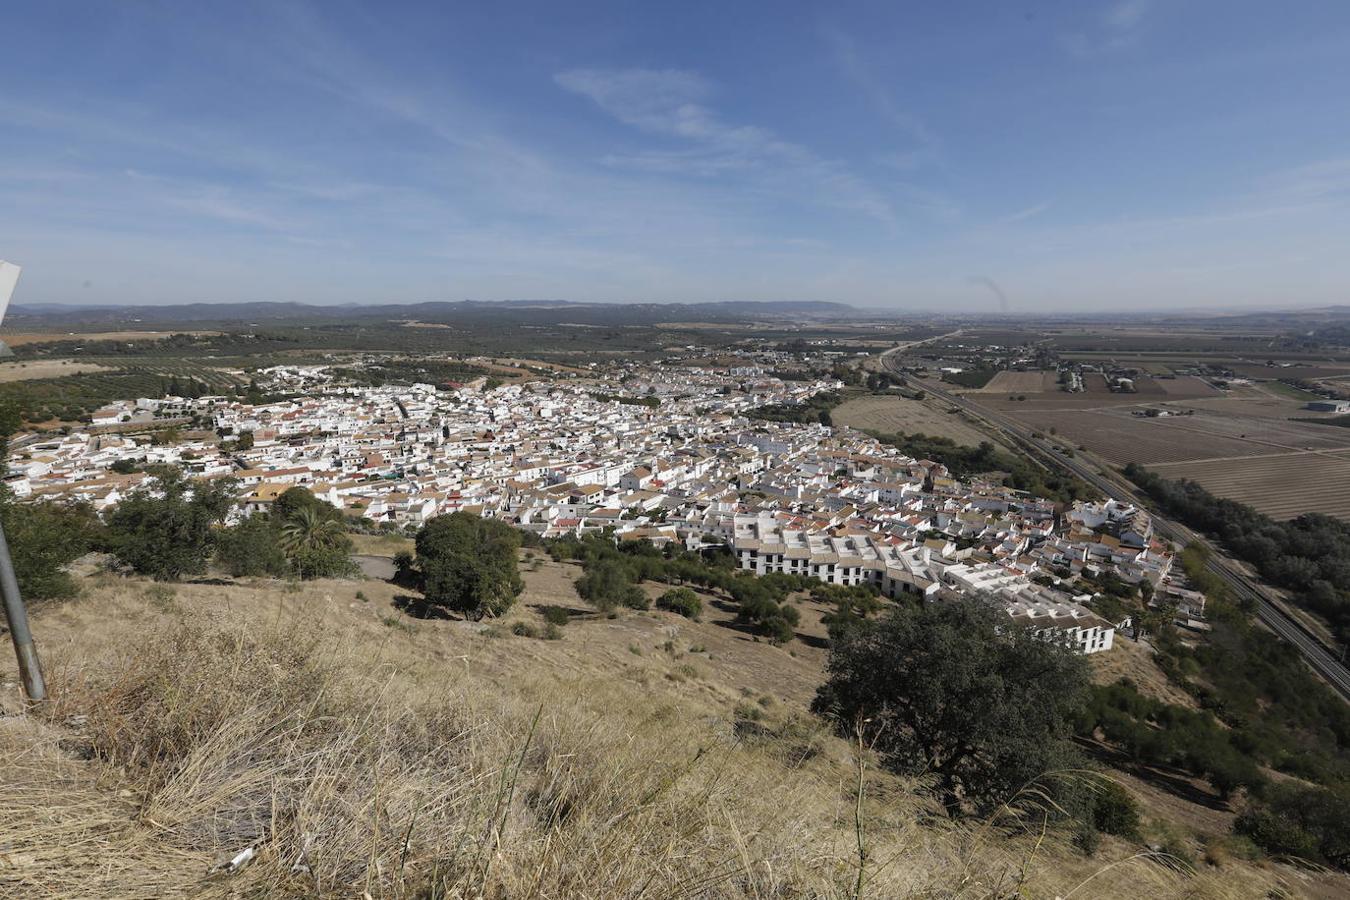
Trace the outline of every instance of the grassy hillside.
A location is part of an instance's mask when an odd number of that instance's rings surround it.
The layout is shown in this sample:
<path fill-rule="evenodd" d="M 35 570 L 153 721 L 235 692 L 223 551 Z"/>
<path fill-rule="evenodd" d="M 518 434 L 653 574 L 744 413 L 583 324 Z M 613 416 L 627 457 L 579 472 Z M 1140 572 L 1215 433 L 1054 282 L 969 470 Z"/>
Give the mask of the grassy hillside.
<path fill-rule="evenodd" d="M 0 715 L 0 895 L 34 897 L 255 896 L 524 897 L 1247 897 L 1282 891 L 1331 897 L 1344 882 L 1270 863 L 1260 868 L 1227 856 L 1215 841 L 1205 862 L 1196 836 L 1150 822 L 1150 838 L 1196 859 L 1195 869 L 1110 837 L 1088 858 L 1037 816 L 1034 798 L 992 822 L 953 824 L 922 796 L 922 784 L 879 772 L 847 743 L 826 733 L 804 708 L 821 677 L 820 610 L 803 603 L 803 641 L 777 649 L 729 626 L 732 614 L 709 605 L 703 623 L 656 611 L 607 619 L 584 611 L 569 583 L 579 571 L 538 557 L 523 563 L 527 591 L 504 623 L 412 619 L 398 610 L 399 588 L 376 580 L 163 585 L 90 572 L 81 576 L 82 598 L 37 610 L 34 623 L 55 699 L 36 715 Z M 514 635 L 514 622 L 543 625 L 542 606 L 570 609 L 560 641 Z M 12 658 L 0 653 L 4 709 L 18 709 Z M 250 847 L 256 855 L 236 870 L 211 871 Z"/>

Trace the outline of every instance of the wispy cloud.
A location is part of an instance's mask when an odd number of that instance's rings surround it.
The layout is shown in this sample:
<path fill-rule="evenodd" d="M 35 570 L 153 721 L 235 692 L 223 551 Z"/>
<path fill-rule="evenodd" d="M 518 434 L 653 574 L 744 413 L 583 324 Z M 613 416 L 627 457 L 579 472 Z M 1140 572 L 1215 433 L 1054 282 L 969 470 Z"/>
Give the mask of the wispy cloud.
<path fill-rule="evenodd" d="M 1042 202 L 1006 215 L 999 220 L 1001 224 L 1010 224 L 1025 221 L 1036 217 L 1049 210 L 1052 205 L 1048 202 Z"/>
<path fill-rule="evenodd" d="M 1103 18 L 1106 26 L 1119 32 L 1127 32 L 1136 28 L 1142 21 L 1150 6 L 1150 0 L 1121 0 L 1107 9 Z"/>
<path fill-rule="evenodd" d="M 1261 185 L 1262 190 L 1287 202 L 1317 202 L 1346 199 L 1350 199 L 1350 157 L 1314 162 L 1277 172 L 1263 179 Z"/>
<path fill-rule="evenodd" d="M 835 27 L 826 27 L 822 32 L 835 64 L 881 114 L 884 120 L 904 134 L 911 146 L 894 154 L 895 160 L 903 160 L 907 167 L 913 168 L 937 160 L 941 144 L 934 132 L 918 117 L 904 110 L 873 64 L 866 58 L 852 37 Z"/>
<path fill-rule="evenodd" d="M 557 73 L 553 78 L 561 88 L 590 100 L 616 120 L 650 135 L 681 139 L 697 148 L 645 150 L 635 154 L 607 154 L 605 163 L 650 171 L 708 177 L 734 170 L 751 172 L 759 186 L 815 203 L 856 211 L 892 227 L 898 223 L 890 201 L 842 162 L 821 157 L 804 145 L 782 139 L 767 128 L 725 121 L 705 103 L 712 86 L 698 74 L 682 70 L 620 69 L 576 69 Z"/>
<path fill-rule="evenodd" d="M 1151 0 L 1117 0 L 1101 11 L 1098 17 L 1079 30 L 1064 35 L 1060 42 L 1071 55 L 1081 58 L 1086 58 L 1127 48 L 1136 42 L 1139 32 L 1152 5 Z"/>

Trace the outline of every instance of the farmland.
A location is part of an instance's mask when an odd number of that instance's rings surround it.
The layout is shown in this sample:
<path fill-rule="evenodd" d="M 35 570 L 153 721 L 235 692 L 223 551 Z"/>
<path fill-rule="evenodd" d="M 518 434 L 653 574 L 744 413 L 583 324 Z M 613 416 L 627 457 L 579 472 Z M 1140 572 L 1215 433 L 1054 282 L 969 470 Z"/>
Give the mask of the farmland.
<path fill-rule="evenodd" d="M 1138 462 L 1172 478 L 1193 478 L 1218 495 L 1247 503 L 1279 520 L 1314 510 L 1350 520 L 1350 486 L 1350 451 L 1350 429 L 1323 427 L 1324 417 L 1303 408 L 1319 395 L 1300 388 L 1315 385 L 1334 391 L 1350 390 L 1350 364 L 1339 349 L 1315 351 L 1278 329 L 1239 330 L 1219 324 L 1171 329 L 1106 324 L 1090 329 L 1047 327 L 965 329 L 924 345 L 901 359 L 919 384 L 935 384 L 939 371 L 997 369 L 986 383 L 955 389 L 969 400 L 1114 467 Z M 1082 389 L 1071 393 L 1060 384 L 1060 373 L 1076 374 Z"/>
<path fill-rule="evenodd" d="M 96 372 L 110 371 L 109 367 L 94 363 L 64 359 L 23 362 L 0 365 L 0 382 L 9 382 L 50 378 Z"/>
<path fill-rule="evenodd" d="M 939 410 L 925 402 L 894 395 L 869 395 L 852 399 L 832 410 L 832 420 L 835 424 L 865 430 L 872 430 L 890 433 L 902 432 L 907 434 L 920 433 L 931 436 L 950 438 L 958 443 L 973 446 L 990 439 L 987 435 L 958 415 Z"/>
<path fill-rule="evenodd" d="M 1137 378 L 1134 393 L 1112 393 L 1104 377 L 1094 373 L 1083 376 L 1085 391 L 1069 394 L 1047 383 L 1047 390 L 1036 392 L 1029 377 L 1040 373 L 1002 372 L 985 391 L 968 391 L 969 397 L 1117 467 L 1135 461 L 1169 477 L 1194 479 L 1217 495 L 1244 502 L 1279 520 L 1312 511 L 1350 519 L 1350 431 L 1320 426 L 1302 406 L 1309 397 L 1273 380 L 1232 386 L 1228 391 L 1217 390 L 1203 379 L 1189 375 Z M 1253 368 L 1269 376 L 1271 372 L 1327 377 L 1336 367 Z M 1149 410 L 1167 415 L 1144 415 Z"/>
<path fill-rule="evenodd" d="M 1026 371 L 1001 371 L 982 388 L 978 389 L 977 393 L 1000 394 L 1039 393 L 1058 389 L 1056 372 Z"/>
<path fill-rule="evenodd" d="M 1216 495 L 1242 502 L 1277 520 L 1289 519 L 1308 512 L 1317 512 L 1350 520 L 1350 451 L 1329 452 L 1314 451 L 1289 453 L 1245 458 L 1236 466 L 1232 460 L 1218 459 L 1151 465 L 1157 473 L 1168 478 L 1194 480 Z"/>
<path fill-rule="evenodd" d="M 164 340 L 175 334 L 212 335 L 218 332 L 198 331 L 127 331 L 66 332 L 0 332 L 0 339 L 11 347 L 73 340 L 86 341 L 153 341 Z"/>

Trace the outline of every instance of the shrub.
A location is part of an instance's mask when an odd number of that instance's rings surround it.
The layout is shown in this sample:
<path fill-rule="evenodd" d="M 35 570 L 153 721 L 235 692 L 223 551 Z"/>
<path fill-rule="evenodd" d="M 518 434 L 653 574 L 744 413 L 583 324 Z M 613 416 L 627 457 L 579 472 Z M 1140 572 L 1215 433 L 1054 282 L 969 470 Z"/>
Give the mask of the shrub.
<path fill-rule="evenodd" d="M 622 603 L 625 607 L 636 610 L 646 610 L 650 608 L 651 602 L 645 592 L 638 585 L 631 585 L 624 591 Z"/>
<path fill-rule="evenodd" d="M 1093 798 L 1092 807 L 1092 823 L 1095 830 L 1108 834 L 1133 839 L 1139 836 L 1140 819 L 1137 803 L 1126 789 L 1113 781 L 1103 779 Z"/>
<path fill-rule="evenodd" d="M 601 612 L 611 612 L 620 607 L 646 609 L 650 604 L 642 590 L 635 583 L 641 579 L 632 562 L 616 556 L 607 556 L 586 562 L 585 573 L 576 583 L 578 594 L 587 602 Z"/>
<path fill-rule="evenodd" d="M 1350 789 L 1340 787 L 1335 789 L 1282 785 L 1270 788 L 1263 800 L 1253 802 L 1234 822 L 1234 831 L 1249 838 L 1267 852 L 1327 864 L 1343 870 L 1350 869 Z"/>
<path fill-rule="evenodd" d="M 553 606 L 543 607 L 542 614 L 543 618 L 546 623 L 553 626 L 558 627 L 567 625 L 570 620 L 570 616 L 565 608 Z"/>
<path fill-rule="evenodd" d="M 674 612 L 686 618 L 697 620 L 701 617 L 702 603 L 699 597 L 691 589 L 682 587 L 669 590 L 660 595 L 656 602 L 658 608 Z"/>

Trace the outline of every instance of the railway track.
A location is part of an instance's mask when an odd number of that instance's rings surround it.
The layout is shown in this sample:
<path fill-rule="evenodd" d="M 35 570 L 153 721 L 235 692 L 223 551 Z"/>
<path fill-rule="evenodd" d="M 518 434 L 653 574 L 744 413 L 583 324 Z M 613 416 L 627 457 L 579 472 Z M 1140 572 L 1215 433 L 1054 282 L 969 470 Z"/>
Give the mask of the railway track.
<path fill-rule="evenodd" d="M 1345 699 L 1350 700 L 1350 671 L 1336 656 L 1334 650 L 1273 602 L 1261 585 L 1243 572 L 1206 538 L 1178 522 L 1163 517 L 1154 512 L 1152 516 L 1156 531 L 1179 545 L 1198 542 L 1212 549 L 1207 567 L 1224 582 L 1233 595 L 1254 605 L 1258 619 L 1269 629 L 1297 649 L 1307 664 Z M 941 387 L 925 383 L 912 385 L 984 422 L 1027 451 L 1043 465 L 1055 466 L 1071 473 L 1107 496 L 1141 506 L 1145 505 L 1132 487 L 1076 458 L 1068 457 L 1024 425 L 996 411 L 980 407 Z M 906 348 L 902 345 L 880 355 L 881 366 L 908 385 L 911 380 L 893 363 L 896 352 Z"/>

